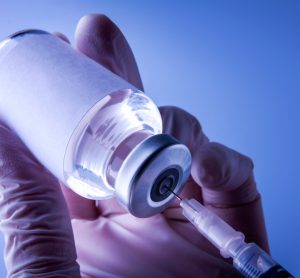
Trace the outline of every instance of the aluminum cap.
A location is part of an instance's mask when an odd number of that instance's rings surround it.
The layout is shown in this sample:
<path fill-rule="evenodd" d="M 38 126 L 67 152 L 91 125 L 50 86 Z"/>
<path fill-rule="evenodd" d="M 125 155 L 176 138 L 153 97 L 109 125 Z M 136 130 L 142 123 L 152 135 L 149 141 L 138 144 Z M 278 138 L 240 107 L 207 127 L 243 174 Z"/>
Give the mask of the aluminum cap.
<path fill-rule="evenodd" d="M 191 165 L 191 155 L 187 147 L 180 143 L 172 136 L 165 134 L 158 134 L 147 139 L 135 147 L 127 157 L 120 168 L 115 185 L 117 199 L 128 209 L 130 213 L 137 217 L 148 217 L 157 214 L 164 210 L 175 197 L 170 190 L 178 194 L 181 190 L 184 184 L 190 175 Z"/>

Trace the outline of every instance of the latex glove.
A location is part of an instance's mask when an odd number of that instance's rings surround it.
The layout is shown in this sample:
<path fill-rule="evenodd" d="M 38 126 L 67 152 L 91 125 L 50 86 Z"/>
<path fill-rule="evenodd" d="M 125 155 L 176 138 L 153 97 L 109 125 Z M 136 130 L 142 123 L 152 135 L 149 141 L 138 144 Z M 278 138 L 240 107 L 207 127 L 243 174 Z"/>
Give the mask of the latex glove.
<path fill-rule="evenodd" d="M 161 214 L 145 219 L 138 219 L 130 215 L 114 200 L 101 201 L 99 204 L 79 197 L 64 187 L 64 191 L 70 209 L 78 257 L 83 277 L 103 277 L 110 276 L 133 277 L 229 277 L 240 276 L 229 263 L 222 259 L 216 250 L 201 236 L 194 229 L 185 219 L 182 215 L 182 210 L 176 202 Z M 226 147 L 216 143 L 210 143 L 202 131 L 200 124 L 193 116 L 178 108 L 172 107 L 160 107 L 163 120 L 164 132 L 171 134 L 188 146 L 193 156 L 192 176 L 187 183 L 184 192 L 180 195 L 198 199 L 208 206 L 237 229 L 245 233 L 247 240 L 256 242 L 268 251 L 268 246 L 260 197 L 257 192 L 253 176 L 253 165 L 250 159 Z M 117 74 L 143 90 L 139 74 L 132 52 L 126 40 L 120 31 L 108 18 L 97 15 L 89 15 L 80 21 L 76 31 L 77 48 L 82 52 L 96 61 L 104 65 Z"/>
<path fill-rule="evenodd" d="M 80 277 L 79 272 L 79 267 L 76 261 L 76 254 L 70 219 L 66 205 L 57 180 L 36 160 L 16 135 L 4 125 L 0 123 L 0 229 L 4 233 L 5 241 L 4 257 L 9 277 Z"/>
<path fill-rule="evenodd" d="M 82 198 L 64 187 L 64 191 L 71 216 L 76 246 L 82 277 L 229 277 L 240 276 L 229 263 L 225 262 L 207 241 L 194 231 L 191 225 L 181 215 L 181 210 L 175 202 L 163 213 L 147 219 L 138 219 L 130 215 L 114 200 L 102 201 L 98 203 Z M 56 180 L 44 167 L 39 164 L 13 132 L 2 125 L 0 132 L 0 174 L 1 194 L 0 209 L 1 229 L 4 233 L 6 241 L 5 258 L 9 275 L 13 277 L 78 277 L 79 273 L 68 214 Z M 165 132 L 172 134 L 188 146 L 193 154 L 192 178 L 188 181 L 183 194 L 203 201 L 234 226 L 246 234 L 248 240 L 258 242 L 263 248 L 268 249 L 260 199 L 255 186 L 252 173 L 252 162 L 247 158 L 225 147 L 215 143 L 209 143 L 196 119 L 179 108 L 165 107 L 160 109 L 163 117 Z M 83 18 L 79 23 L 76 34 L 77 46 L 79 50 L 142 89 L 142 85 L 133 55 L 124 37 L 116 26 L 104 16 L 91 15 Z"/>

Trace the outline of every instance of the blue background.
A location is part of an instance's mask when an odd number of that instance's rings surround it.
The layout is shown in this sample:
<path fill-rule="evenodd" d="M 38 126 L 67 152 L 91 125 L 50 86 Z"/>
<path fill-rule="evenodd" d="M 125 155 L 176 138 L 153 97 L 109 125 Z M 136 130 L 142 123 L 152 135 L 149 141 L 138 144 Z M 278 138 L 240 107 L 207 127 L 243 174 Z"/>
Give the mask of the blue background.
<path fill-rule="evenodd" d="M 109 16 L 120 26 L 130 43 L 138 61 L 146 92 L 160 105 L 169 104 L 180 106 L 196 115 L 201 122 L 208 136 L 213 140 L 227 145 L 253 158 L 258 187 L 263 197 L 266 221 L 273 257 L 293 273 L 300 276 L 299 256 L 298 252 L 300 245 L 300 187 L 298 175 L 300 174 L 299 151 L 300 134 L 299 130 L 300 78 L 300 1 L 285 0 L 279 1 L 151 1 L 34 1 L 1 1 L 0 14 L 0 38 L 21 29 L 34 28 L 63 32 L 74 42 L 73 35 L 76 24 L 81 16 L 88 13 L 104 13 Z M 4 276 L 4 265 L 0 260 L 0 277 Z M 4 246 L 1 237 L 0 250 Z"/>

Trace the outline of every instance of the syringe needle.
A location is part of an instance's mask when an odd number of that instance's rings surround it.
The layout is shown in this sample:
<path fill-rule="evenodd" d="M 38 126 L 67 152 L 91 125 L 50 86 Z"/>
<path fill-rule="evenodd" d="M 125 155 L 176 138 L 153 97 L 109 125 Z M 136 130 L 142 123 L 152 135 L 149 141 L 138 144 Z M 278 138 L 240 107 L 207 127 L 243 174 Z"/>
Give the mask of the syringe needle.
<path fill-rule="evenodd" d="M 176 198 L 180 201 L 182 201 L 182 198 L 179 196 L 169 188 L 168 187 L 168 191 L 169 191 L 174 194 Z"/>

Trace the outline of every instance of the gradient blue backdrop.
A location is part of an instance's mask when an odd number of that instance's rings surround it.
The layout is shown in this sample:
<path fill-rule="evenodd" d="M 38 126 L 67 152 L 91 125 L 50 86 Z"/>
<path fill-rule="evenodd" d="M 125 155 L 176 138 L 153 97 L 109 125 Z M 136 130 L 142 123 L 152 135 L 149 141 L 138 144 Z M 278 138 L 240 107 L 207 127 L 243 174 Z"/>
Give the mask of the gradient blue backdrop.
<path fill-rule="evenodd" d="M 300 134 L 299 130 L 300 78 L 300 1 L 263 1 L 103 1 L 17 1 L 1 1 L 0 10 L 0 37 L 4 37 L 18 30 L 26 28 L 38 28 L 50 31 L 60 31 L 68 35 L 72 42 L 74 29 L 79 18 L 86 13 L 104 13 L 111 17 L 120 27 L 128 39 L 136 56 L 147 93 L 160 105 L 169 104 L 180 106 L 196 115 L 201 122 L 208 136 L 213 140 L 227 145 L 253 158 L 258 187 L 263 197 L 268 232 L 273 256 L 295 275 L 300 275 L 299 257 L 298 253 L 300 245 L 300 191 L 299 176 L 300 172 L 299 151 Z M 0 278 L 5 275 L 4 265 L 0 260 Z M 0 250 L 4 244 L 1 238 Z"/>

